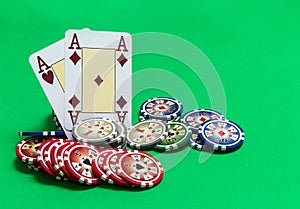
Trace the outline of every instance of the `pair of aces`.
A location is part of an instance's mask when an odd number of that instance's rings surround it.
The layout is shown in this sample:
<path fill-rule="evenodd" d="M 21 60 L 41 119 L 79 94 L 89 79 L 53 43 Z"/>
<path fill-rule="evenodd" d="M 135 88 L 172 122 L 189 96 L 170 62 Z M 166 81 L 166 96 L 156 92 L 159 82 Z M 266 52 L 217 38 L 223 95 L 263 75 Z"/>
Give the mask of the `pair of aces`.
<path fill-rule="evenodd" d="M 112 32 L 92 31 L 87 28 L 82 30 L 68 30 L 65 35 L 65 39 L 59 41 L 31 55 L 29 61 L 40 83 L 68 138 L 72 139 L 72 128 L 78 122 L 88 118 L 97 117 L 102 117 L 121 122 L 128 127 L 131 126 L 131 110 L 132 88 L 132 65 L 131 61 L 132 51 L 132 42 L 130 34 L 121 32 Z"/>

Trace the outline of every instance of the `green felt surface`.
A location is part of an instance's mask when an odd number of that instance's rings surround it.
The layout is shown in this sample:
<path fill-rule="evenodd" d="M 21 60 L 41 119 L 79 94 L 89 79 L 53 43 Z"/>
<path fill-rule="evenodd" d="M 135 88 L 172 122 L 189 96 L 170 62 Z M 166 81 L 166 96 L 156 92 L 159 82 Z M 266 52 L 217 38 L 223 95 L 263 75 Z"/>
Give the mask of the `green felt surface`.
<path fill-rule="evenodd" d="M 27 0 L 2 2 L 0 12 L 1 74 L 1 128 L 2 138 L 0 147 L 1 153 L 1 183 L 0 208 L 18 209 L 57 208 L 197 208 L 228 208 L 250 209 L 255 208 L 299 208 L 300 178 L 298 127 L 299 107 L 300 103 L 299 90 L 300 61 L 299 57 L 300 17 L 299 13 L 300 3 L 294 0 L 240 1 L 235 0 L 227 1 L 130 1 L 46 1 Z M 166 171 L 164 178 L 160 185 L 150 190 L 140 191 L 111 187 L 105 185 L 92 188 L 53 180 L 43 174 L 29 171 L 16 159 L 15 147 L 20 139 L 17 135 L 18 131 L 37 131 L 53 129 L 50 105 L 28 62 L 28 56 L 62 38 L 67 28 L 80 29 L 87 27 L 93 30 L 114 31 L 125 31 L 133 34 L 133 52 L 137 54 L 133 58 L 133 118 L 136 123 L 140 103 L 146 99 L 157 96 L 172 96 L 181 100 L 185 111 L 197 108 L 214 108 L 224 113 L 226 117 L 240 124 L 246 133 L 244 146 L 237 151 L 229 154 L 204 154 L 188 148 L 178 153 L 168 155 L 151 152 L 161 160 Z M 157 32 L 153 34 L 143 34 L 146 32 Z M 215 69 L 208 63 L 209 58 Z M 198 48 L 206 55 L 199 53 Z"/>

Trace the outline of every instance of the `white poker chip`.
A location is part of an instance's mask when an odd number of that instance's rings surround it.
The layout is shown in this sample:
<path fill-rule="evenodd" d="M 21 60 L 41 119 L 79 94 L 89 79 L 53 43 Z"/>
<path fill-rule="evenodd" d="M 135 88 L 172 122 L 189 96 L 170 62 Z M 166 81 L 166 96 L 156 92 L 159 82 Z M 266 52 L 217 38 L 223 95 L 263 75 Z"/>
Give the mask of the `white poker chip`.
<path fill-rule="evenodd" d="M 118 135 L 117 124 L 111 120 L 109 119 L 98 117 L 94 117 L 96 118 L 91 118 L 83 120 L 79 122 L 73 127 L 72 132 L 74 138 L 79 141 L 93 144 L 94 143 L 105 142 L 109 142 Z"/>
<path fill-rule="evenodd" d="M 162 142 L 168 135 L 168 128 L 165 122 L 164 122 L 160 120 L 150 119 L 152 120 L 148 120 L 142 121 L 137 123 L 128 130 L 126 139 L 129 146 L 136 149 L 146 149 L 151 148 Z"/>

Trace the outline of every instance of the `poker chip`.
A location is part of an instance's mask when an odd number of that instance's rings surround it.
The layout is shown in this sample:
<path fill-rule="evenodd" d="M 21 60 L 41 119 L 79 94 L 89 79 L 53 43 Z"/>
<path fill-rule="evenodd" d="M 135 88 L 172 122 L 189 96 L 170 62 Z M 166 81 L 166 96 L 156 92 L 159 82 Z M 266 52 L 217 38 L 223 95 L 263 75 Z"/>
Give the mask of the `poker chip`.
<path fill-rule="evenodd" d="M 197 109 L 188 112 L 184 114 L 181 120 L 184 123 L 189 126 L 192 130 L 193 131 L 198 132 L 199 127 L 205 122 L 208 120 L 214 120 L 221 119 L 225 119 L 223 115 L 220 113 L 216 111 L 208 109 Z"/>
<path fill-rule="evenodd" d="M 58 152 L 60 148 L 71 144 L 78 143 L 71 140 L 60 140 L 59 142 L 53 143 L 52 148 L 50 146 L 51 151 L 50 152 L 50 160 L 54 169 L 55 169 L 56 173 L 58 173 L 61 177 L 66 178 L 67 178 L 64 174 L 64 173 L 61 169 L 59 165 L 58 158 Z"/>
<path fill-rule="evenodd" d="M 131 150 L 126 152 L 119 156 L 117 160 L 116 167 L 119 176 L 120 176 L 125 180 L 130 183 L 134 185 L 139 187 L 144 188 L 152 187 L 158 184 L 162 180 L 164 173 L 163 167 L 159 161 L 151 155 L 141 151 L 137 150 Z"/>
<path fill-rule="evenodd" d="M 42 170 L 42 167 L 38 165 L 30 164 L 26 164 L 25 162 L 25 166 L 29 169 L 37 172 Z"/>
<path fill-rule="evenodd" d="M 148 120 L 142 121 L 137 123 L 128 130 L 126 140 L 127 138 L 127 144 L 131 147 L 137 149 L 144 149 L 151 148 L 162 142 L 167 136 L 168 134 L 168 129 L 166 125 L 163 121 L 151 119 L 152 120 Z"/>
<path fill-rule="evenodd" d="M 115 122 L 117 125 L 117 135 L 113 138 L 106 142 L 111 143 L 121 143 L 125 141 L 126 133 L 127 130 L 126 129 L 125 125 L 120 122 Z"/>
<path fill-rule="evenodd" d="M 243 143 L 244 139 L 244 135 L 245 135 L 241 127 L 235 123 L 229 120 L 212 120 L 205 122 L 199 129 L 199 135 L 202 140 L 210 145 L 216 150 L 223 151 L 227 151 L 234 150 L 240 147 Z"/>
<path fill-rule="evenodd" d="M 54 167 L 56 171 L 60 176 L 68 179 L 73 181 L 77 181 L 71 174 L 67 169 L 64 163 L 64 154 L 67 149 L 71 146 L 78 144 L 82 144 L 80 142 L 74 141 L 70 141 L 72 142 L 67 142 L 62 145 L 57 149 L 56 154 L 56 158 L 54 155 L 53 159 L 54 163 Z"/>
<path fill-rule="evenodd" d="M 117 148 L 121 146 L 122 147 L 126 141 L 126 130 L 125 126 L 121 123 L 119 122 L 115 122 L 117 125 L 117 134 L 114 138 L 110 139 L 105 142 L 94 142 L 93 145 L 99 148 Z"/>
<path fill-rule="evenodd" d="M 155 150 L 160 151 L 169 151 L 176 150 L 185 146 L 191 137 L 192 133 L 191 131 L 185 124 L 177 122 L 169 122 L 167 123 L 168 129 L 168 136 L 159 144 L 158 144 L 152 148 Z"/>
<path fill-rule="evenodd" d="M 162 97 L 158 97 L 156 98 L 152 98 L 146 101 L 141 105 L 140 110 L 140 115 L 146 119 L 156 119 L 165 121 L 169 121 L 177 118 L 180 117 L 183 110 L 183 106 L 182 105 L 179 101 L 172 98 Z"/>
<path fill-rule="evenodd" d="M 64 164 L 66 168 L 76 181 L 82 184 L 93 185 L 99 184 L 100 183 L 100 179 L 95 175 L 92 166 L 92 161 L 95 156 L 95 154 L 99 152 L 99 149 L 89 144 L 75 144 L 68 147 L 67 148 L 64 153 Z"/>
<path fill-rule="evenodd" d="M 189 141 L 190 141 L 190 146 L 195 149 L 201 151 L 202 151 L 204 147 L 204 143 L 200 138 L 198 134 L 199 133 L 192 133 L 192 135 Z"/>
<path fill-rule="evenodd" d="M 45 157 L 48 157 L 48 154 L 45 154 L 45 149 L 46 151 L 51 144 L 51 143 L 57 141 L 54 139 L 50 139 L 52 140 L 47 140 L 41 143 L 37 151 L 37 160 L 39 164 L 46 173 L 53 178 L 59 180 L 63 180 L 65 179 L 60 176 L 54 171 L 50 168 L 48 166 L 46 162 Z"/>
<path fill-rule="evenodd" d="M 16 147 L 16 153 L 17 157 L 23 161 L 25 163 L 30 164 L 28 165 L 37 164 L 37 151 L 41 143 L 45 141 L 48 138 L 42 137 L 30 137 L 28 138 L 27 138 L 18 143 Z"/>
<path fill-rule="evenodd" d="M 122 143 L 124 144 L 119 145 L 117 148 L 117 149 L 121 149 L 126 150 L 127 145 L 127 141 L 126 140 Z"/>
<path fill-rule="evenodd" d="M 146 118 L 142 116 L 141 111 L 138 116 L 138 121 L 140 121 L 140 122 L 148 119 L 146 119 Z M 172 120 L 168 120 L 168 121 L 179 122 L 181 121 L 181 116 L 178 117 Z"/>
<path fill-rule="evenodd" d="M 84 142 L 91 143 L 89 144 L 100 143 L 109 142 L 118 135 L 117 128 L 117 124 L 111 120 L 109 119 L 102 118 L 98 117 L 100 118 L 91 118 L 78 122 L 73 128 L 72 133 L 74 138 L 79 141 Z"/>
<path fill-rule="evenodd" d="M 128 151 L 120 149 L 116 149 L 114 150 L 113 150 L 104 157 L 103 162 L 103 168 L 107 176 L 115 182 L 116 184 L 124 186 L 132 186 L 131 184 L 125 181 L 124 180 L 123 178 L 118 175 L 116 167 L 117 167 L 116 162 L 118 157 L 122 155 L 126 152 Z"/>
<path fill-rule="evenodd" d="M 95 158 L 93 158 L 92 162 L 93 170 L 98 177 L 102 180 L 110 184 L 114 184 L 114 181 L 106 175 L 106 174 L 103 167 L 104 159 L 104 158 L 107 154 L 115 152 L 115 149 L 111 148 L 109 149 L 104 149 L 99 151 L 99 153 L 95 154 Z"/>
<path fill-rule="evenodd" d="M 46 150 L 44 152 L 44 159 L 49 169 L 55 173 L 56 173 L 59 178 L 59 180 L 62 176 L 64 180 L 69 180 L 65 177 L 60 175 L 58 170 L 56 166 L 57 166 L 57 159 L 56 152 L 60 146 L 61 146 L 67 143 L 70 140 L 64 139 L 58 139 L 53 141 L 52 141 L 48 146 Z"/>

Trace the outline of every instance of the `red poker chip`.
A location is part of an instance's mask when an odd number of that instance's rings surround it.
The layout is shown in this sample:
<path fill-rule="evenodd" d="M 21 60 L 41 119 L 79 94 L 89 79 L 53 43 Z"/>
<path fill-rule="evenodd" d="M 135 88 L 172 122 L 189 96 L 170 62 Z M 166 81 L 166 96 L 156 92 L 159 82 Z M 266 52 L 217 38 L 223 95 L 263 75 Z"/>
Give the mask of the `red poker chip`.
<path fill-rule="evenodd" d="M 77 182 L 84 184 L 91 185 L 95 185 L 100 183 L 100 179 L 96 176 L 93 170 L 92 163 L 92 161 L 94 157 L 99 151 L 100 150 L 92 145 L 84 143 L 85 144 L 77 144 L 67 147 L 67 148 L 64 153 L 64 163 L 65 167 L 74 178 Z"/>
<path fill-rule="evenodd" d="M 39 164 L 46 173 L 53 178 L 54 178 L 58 180 L 64 180 L 64 178 L 63 178 L 57 174 L 58 173 L 52 171 L 47 165 L 45 159 L 46 156 L 47 158 L 47 154 L 45 155 L 44 155 L 48 148 L 52 143 L 56 141 L 56 139 L 50 139 L 41 143 L 38 149 L 37 154 L 37 160 Z"/>
<path fill-rule="evenodd" d="M 29 169 L 35 171 L 42 171 L 42 167 L 38 165 L 33 164 L 29 164 L 25 163 L 25 166 Z"/>
<path fill-rule="evenodd" d="M 138 150 L 131 150 L 118 157 L 116 165 L 116 168 L 119 175 L 128 182 L 141 188 L 145 188 L 152 187 L 158 184 L 162 180 L 164 173 L 161 163 L 155 158 L 149 154 Z"/>
<path fill-rule="evenodd" d="M 103 168 L 106 173 L 107 176 L 112 179 L 118 184 L 124 186 L 131 187 L 132 185 L 124 180 L 121 176 L 118 175 L 116 167 L 116 161 L 118 157 L 119 156 L 123 155 L 123 154 L 128 151 L 121 149 L 117 149 L 114 151 L 115 152 L 109 153 L 104 157 L 103 164 Z"/>
<path fill-rule="evenodd" d="M 100 179 L 110 184 L 114 184 L 117 182 L 115 182 L 110 178 L 107 176 L 105 172 L 103 167 L 104 159 L 106 155 L 112 153 L 116 151 L 116 149 L 112 148 L 106 148 L 108 149 L 103 149 L 99 151 L 100 152 L 96 154 L 94 159 L 92 161 L 92 166 L 95 173 Z"/>
<path fill-rule="evenodd" d="M 16 147 L 16 153 L 17 157 L 23 161 L 25 163 L 29 164 L 33 164 L 37 165 L 37 151 L 41 143 L 50 138 L 48 137 L 29 137 L 19 142 Z"/>
<path fill-rule="evenodd" d="M 54 151 L 58 149 L 58 148 L 66 143 L 67 139 L 57 139 L 53 141 L 48 145 L 47 149 L 45 149 L 44 154 L 44 159 L 48 167 L 52 172 L 57 174 L 57 178 L 59 179 L 62 177 L 54 166 L 55 166 L 54 161 L 52 161 L 54 155 Z M 62 178 L 64 180 L 69 180 L 66 178 Z"/>
<path fill-rule="evenodd" d="M 63 150 L 61 148 L 74 143 L 76 141 L 70 140 L 64 140 L 63 142 L 53 143 L 55 144 L 50 154 L 50 159 L 53 166 L 56 172 L 62 177 L 67 178 L 61 168 L 59 164 L 58 155 L 59 157 L 59 150 Z M 63 158 L 63 154 L 61 158 L 62 160 Z"/>
<path fill-rule="evenodd" d="M 54 167 L 59 174 L 61 176 L 70 179 L 68 180 L 76 181 L 76 180 L 67 169 L 64 163 L 64 153 L 69 147 L 78 144 L 82 144 L 79 142 L 73 141 L 69 141 L 71 142 L 66 143 L 58 148 L 56 154 L 56 159 L 54 155 L 54 157 L 52 157 L 54 162 Z"/>

